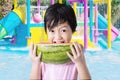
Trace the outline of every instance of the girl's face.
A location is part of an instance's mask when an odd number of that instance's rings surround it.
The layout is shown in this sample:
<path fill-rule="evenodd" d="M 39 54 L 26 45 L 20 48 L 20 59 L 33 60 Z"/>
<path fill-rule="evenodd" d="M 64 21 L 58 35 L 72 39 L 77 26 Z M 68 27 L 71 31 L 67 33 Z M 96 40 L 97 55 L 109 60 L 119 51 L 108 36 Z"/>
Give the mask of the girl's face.
<path fill-rule="evenodd" d="M 51 44 L 52 43 L 69 43 L 72 37 L 72 31 L 70 27 L 66 21 L 65 23 L 59 24 L 55 27 L 50 30 L 47 28 L 47 32 L 48 38 Z"/>

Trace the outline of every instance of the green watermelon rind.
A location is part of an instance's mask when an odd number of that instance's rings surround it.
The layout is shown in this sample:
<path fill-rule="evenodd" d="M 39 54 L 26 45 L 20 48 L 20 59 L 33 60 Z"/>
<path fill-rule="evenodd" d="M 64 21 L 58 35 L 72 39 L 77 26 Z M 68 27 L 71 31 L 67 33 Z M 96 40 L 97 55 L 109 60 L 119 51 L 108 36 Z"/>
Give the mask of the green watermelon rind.
<path fill-rule="evenodd" d="M 67 56 L 66 52 L 71 52 L 70 45 L 71 44 L 37 44 L 37 48 L 36 55 L 38 55 L 41 51 L 42 54 L 41 61 L 47 63 L 61 64 L 66 63 L 70 61 L 71 61 L 69 57 Z"/>

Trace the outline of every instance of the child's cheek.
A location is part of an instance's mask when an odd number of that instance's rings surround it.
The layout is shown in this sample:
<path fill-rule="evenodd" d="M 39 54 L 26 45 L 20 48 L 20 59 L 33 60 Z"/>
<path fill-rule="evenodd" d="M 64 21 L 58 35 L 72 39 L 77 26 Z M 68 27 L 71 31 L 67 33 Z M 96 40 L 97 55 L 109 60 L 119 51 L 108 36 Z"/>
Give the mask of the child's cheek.
<path fill-rule="evenodd" d="M 49 36 L 48 39 L 50 43 L 52 43 L 54 38 L 52 37 L 54 36 Z"/>

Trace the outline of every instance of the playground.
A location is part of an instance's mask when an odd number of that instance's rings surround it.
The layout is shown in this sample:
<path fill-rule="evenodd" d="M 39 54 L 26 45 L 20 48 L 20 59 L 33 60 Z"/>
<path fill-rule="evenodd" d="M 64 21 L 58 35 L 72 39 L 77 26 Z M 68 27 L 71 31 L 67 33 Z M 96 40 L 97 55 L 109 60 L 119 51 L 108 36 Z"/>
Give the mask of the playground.
<path fill-rule="evenodd" d="M 120 49 L 119 51 L 120 43 L 120 31 L 112 24 L 111 19 L 111 0 L 106 0 L 108 1 L 102 0 L 66 0 L 66 5 L 71 5 L 73 8 L 75 12 L 77 19 L 77 25 L 76 32 L 73 34 L 71 42 L 77 41 L 78 42 L 84 46 L 85 51 L 85 55 L 87 62 L 88 67 L 92 76 L 93 80 L 116 80 L 120 79 L 120 75 L 119 77 L 120 72 L 118 72 L 120 69 L 120 53 L 119 55 Z M 35 5 L 31 5 L 31 0 L 25 0 L 24 4 L 20 5 L 18 4 L 19 0 L 13 0 L 13 4 L 14 6 L 10 12 L 0 20 L 0 79 L 5 80 L 10 80 L 8 79 L 17 80 L 29 80 L 29 75 L 31 67 L 31 63 L 28 54 L 28 48 L 31 42 L 37 43 L 44 42 L 48 42 L 46 34 L 44 30 L 44 24 L 43 19 L 45 12 L 46 8 L 50 5 L 45 6 L 41 5 L 41 0 L 36 0 Z M 102 15 L 98 10 L 98 4 L 107 4 L 107 18 Z M 49 0 L 49 4 L 53 4 L 57 2 L 53 0 Z M 62 4 L 62 0 L 58 0 L 58 2 Z M 16 76 L 12 74 L 16 73 L 17 73 Z"/>
<path fill-rule="evenodd" d="M 11 11 L 4 17 L 0 20 L 0 40 L 1 46 L 15 46 L 19 47 L 24 46 L 29 46 L 30 42 L 39 43 L 45 41 L 43 42 L 47 42 L 47 37 L 45 32 L 44 31 L 44 24 L 43 19 L 45 12 L 45 8 L 46 10 L 47 6 L 41 6 L 40 4 L 40 0 L 39 0 L 35 3 L 38 5 L 32 7 L 30 1 L 27 1 L 26 5 L 22 6 L 17 4 L 17 0 L 15 0 L 14 3 L 14 7 L 12 11 Z M 83 44 L 85 49 L 92 48 L 99 48 L 106 49 L 111 48 L 111 44 L 114 40 L 118 39 L 119 34 L 119 30 L 111 24 L 111 5 L 108 5 L 108 11 L 109 11 L 107 16 L 108 18 L 108 20 L 104 17 L 98 12 L 97 4 L 102 3 L 102 1 L 97 1 L 97 0 L 86 2 L 88 1 L 80 0 L 69 0 L 65 2 L 67 3 L 65 4 L 69 4 L 73 7 L 77 17 L 77 26 L 76 31 L 73 35 L 73 38 L 71 42 L 73 41 L 77 41 L 81 44 Z M 51 0 L 50 4 L 54 4 L 54 0 L 53 1 Z M 109 1 L 107 1 L 109 2 L 103 2 L 107 4 L 111 3 Z M 87 5 L 89 2 L 89 6 Z M 38 33 L 39 35 L 39 36 L 37 35 Z"/>

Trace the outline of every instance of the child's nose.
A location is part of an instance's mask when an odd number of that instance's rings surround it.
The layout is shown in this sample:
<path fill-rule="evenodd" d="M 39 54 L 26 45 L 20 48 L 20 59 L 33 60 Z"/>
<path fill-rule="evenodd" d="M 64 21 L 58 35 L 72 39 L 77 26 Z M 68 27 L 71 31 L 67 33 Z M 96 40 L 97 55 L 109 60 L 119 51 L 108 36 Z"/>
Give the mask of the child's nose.
<path fill-rule="evenodd" d="M 57 34 L 56 32 L 55 37 L 56 40 L 60 40 L 62 37 L 58 32 Z"/>

